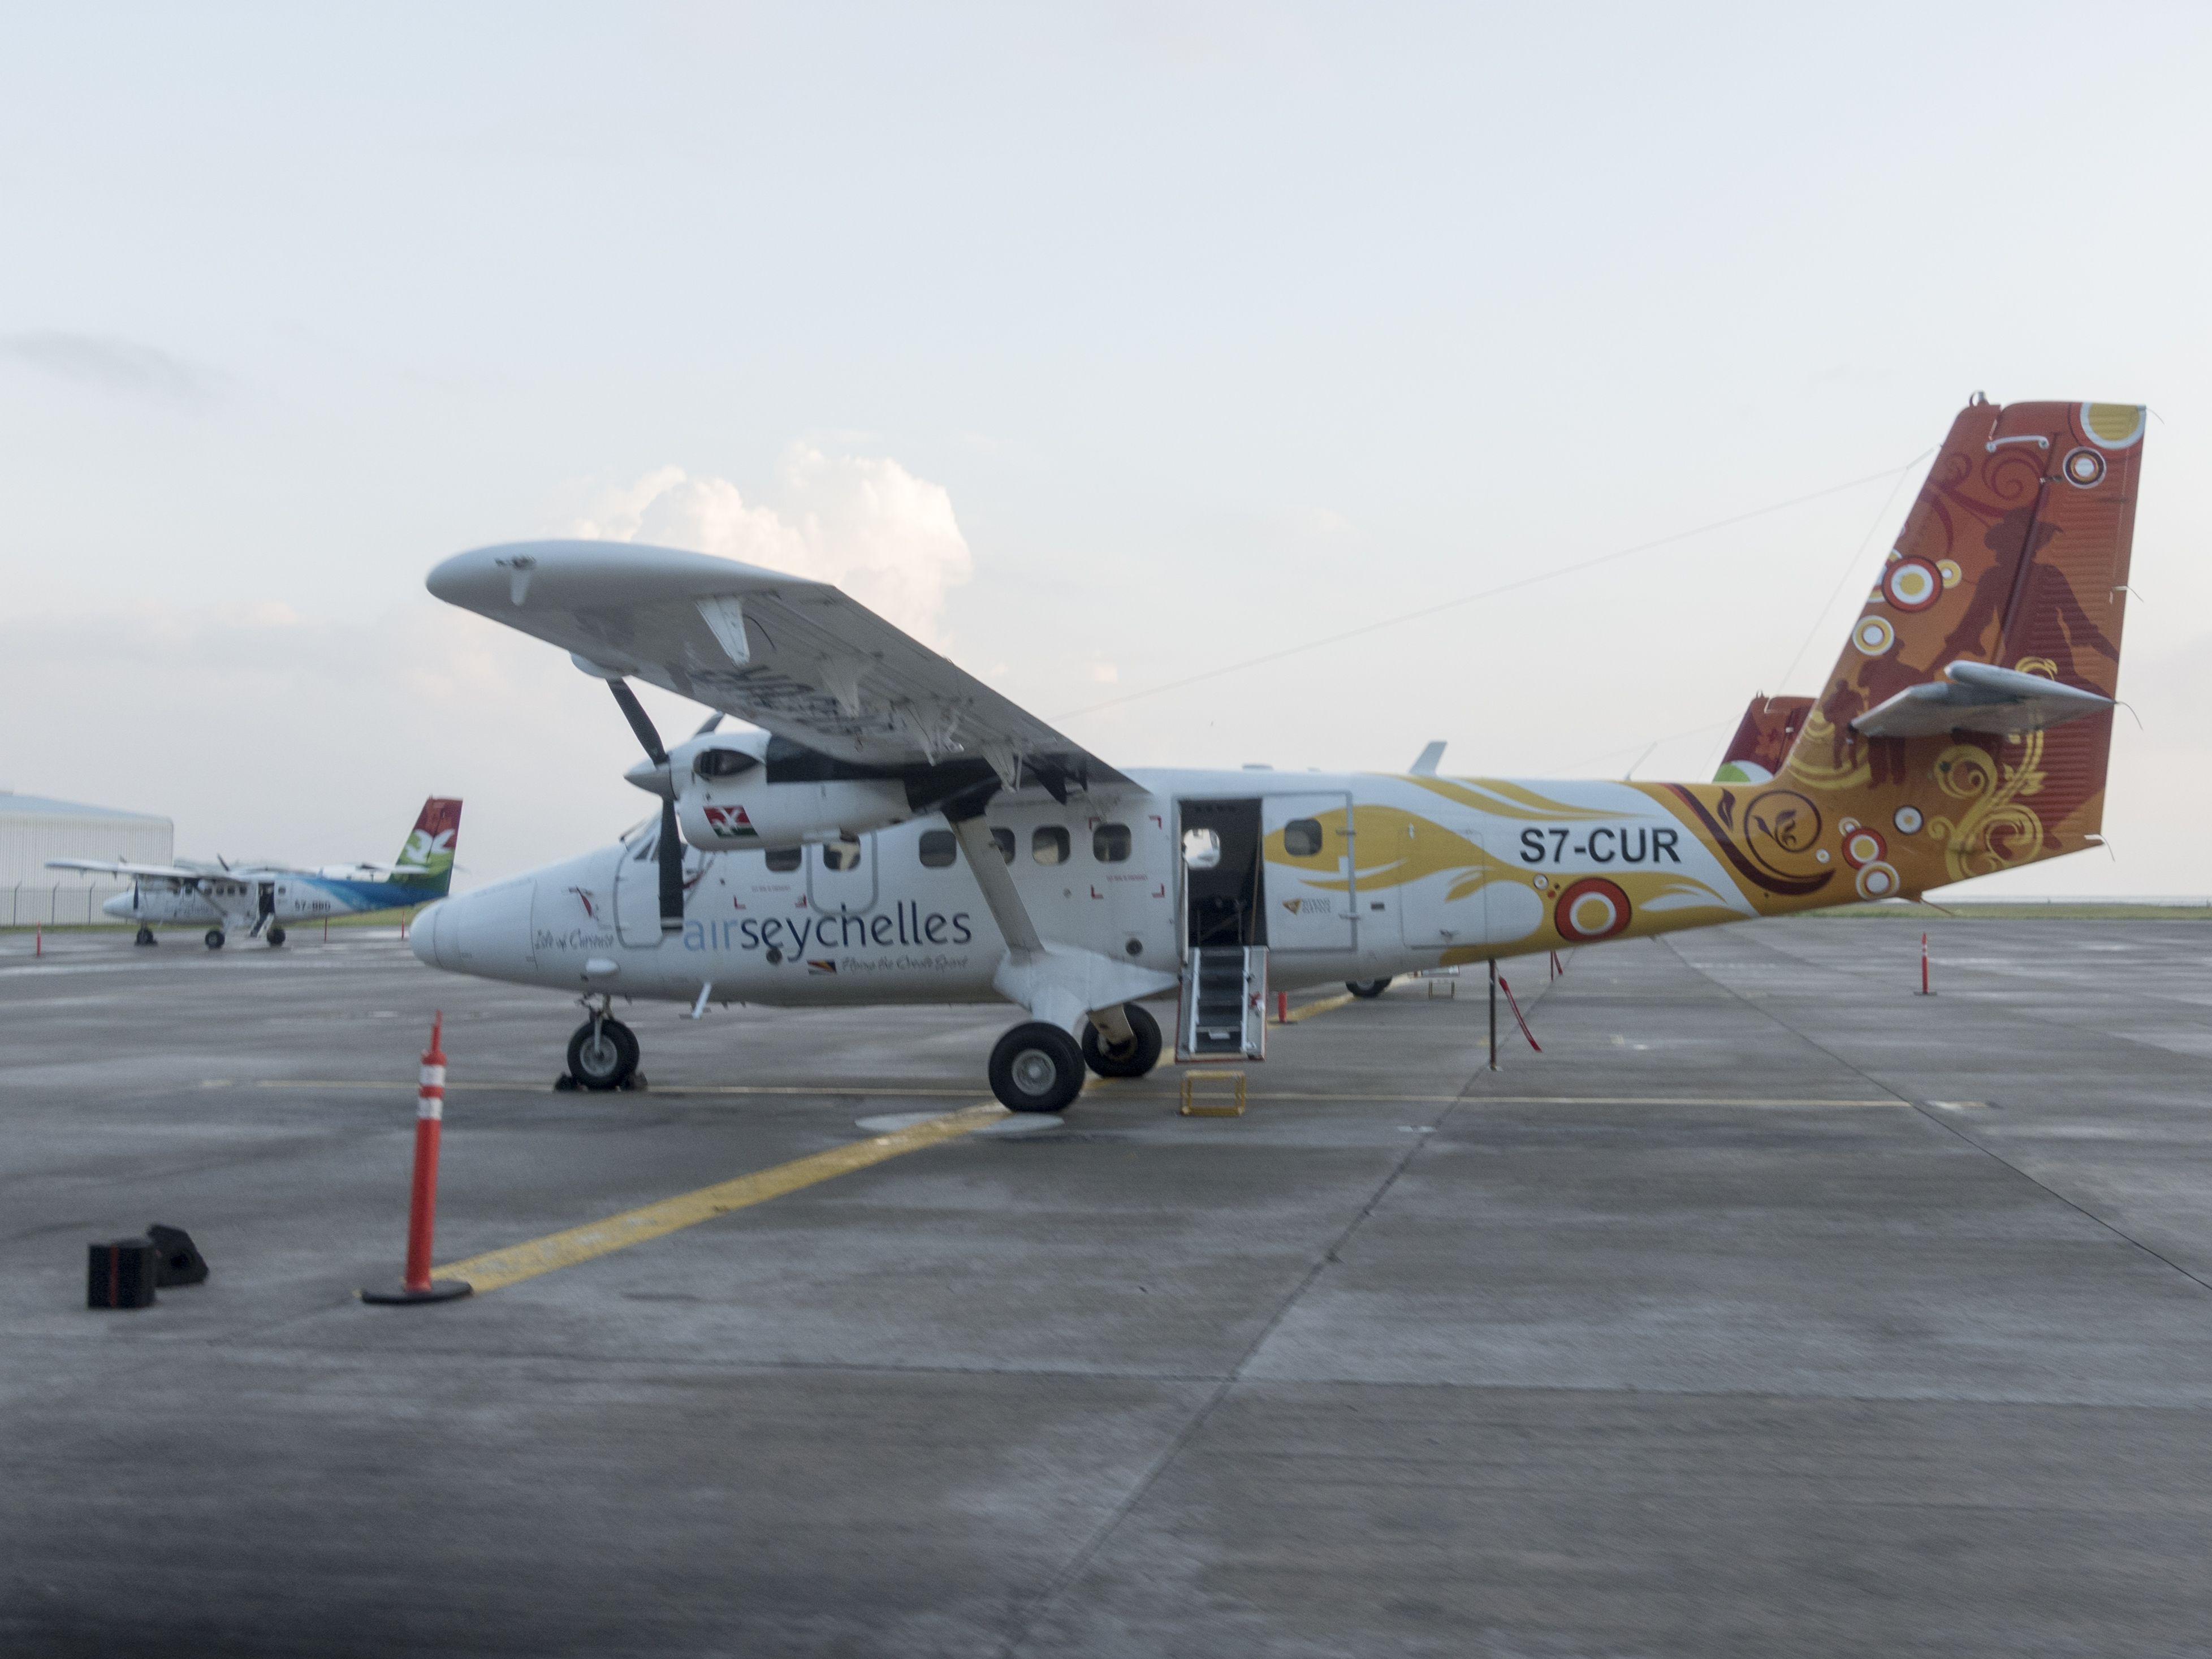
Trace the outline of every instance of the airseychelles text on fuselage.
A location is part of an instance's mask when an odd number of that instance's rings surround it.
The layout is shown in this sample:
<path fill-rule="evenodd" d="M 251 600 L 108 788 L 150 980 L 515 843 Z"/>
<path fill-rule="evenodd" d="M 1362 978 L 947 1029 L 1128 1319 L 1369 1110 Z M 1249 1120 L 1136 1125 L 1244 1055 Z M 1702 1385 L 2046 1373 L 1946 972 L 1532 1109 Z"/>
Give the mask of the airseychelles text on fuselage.
<path fill-rule="evenodd" d="M 823 912 L 780 916 L 686 921 L 683 937 L 684 949 L 691 951 L 765 951 L 773 949 L 792 953 L 814 948 L 831 949 L 954 945 L 965 946 L 974 937 L 969 912 L 924 911 L 917 902 L 895 900 L 891 915 Z"/>

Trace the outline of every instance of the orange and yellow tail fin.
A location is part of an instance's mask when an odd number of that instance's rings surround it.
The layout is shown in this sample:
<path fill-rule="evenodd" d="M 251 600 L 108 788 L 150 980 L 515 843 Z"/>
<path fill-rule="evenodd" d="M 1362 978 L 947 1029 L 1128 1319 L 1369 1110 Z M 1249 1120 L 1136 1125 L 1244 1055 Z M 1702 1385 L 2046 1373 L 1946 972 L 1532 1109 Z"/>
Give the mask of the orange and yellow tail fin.
<path fill-rule="evenodd" d="M 2078 850 L 2099 840 L 2146 411 L 2136 405 L 2045 403 L 1994 406 L 1977 399 L 1960 413 L 1832 671 L 1809 704 L 1762 724 L 1755 706 L 1749 760 L 1759 765 L 1759 739 L 1796 720 L 1776 780 L 1853 826 L 1844 837 L 1861 897 L 1909 893 Z"/>

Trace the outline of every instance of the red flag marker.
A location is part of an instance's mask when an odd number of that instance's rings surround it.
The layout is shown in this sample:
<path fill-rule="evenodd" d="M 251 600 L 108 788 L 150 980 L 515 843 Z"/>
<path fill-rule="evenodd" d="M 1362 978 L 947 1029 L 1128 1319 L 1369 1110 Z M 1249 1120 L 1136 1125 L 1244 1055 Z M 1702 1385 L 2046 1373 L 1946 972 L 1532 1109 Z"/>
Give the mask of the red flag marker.
<path fill-rule="evenodd" d="M 1510 983 L 1500 975 L 1497 980 L 1499 988 L 1504 991 L 1515 1018 L 1532 1049 L 1539 1053 L 1542 1052 L 1528 1027 L 1510 988 Z"/>

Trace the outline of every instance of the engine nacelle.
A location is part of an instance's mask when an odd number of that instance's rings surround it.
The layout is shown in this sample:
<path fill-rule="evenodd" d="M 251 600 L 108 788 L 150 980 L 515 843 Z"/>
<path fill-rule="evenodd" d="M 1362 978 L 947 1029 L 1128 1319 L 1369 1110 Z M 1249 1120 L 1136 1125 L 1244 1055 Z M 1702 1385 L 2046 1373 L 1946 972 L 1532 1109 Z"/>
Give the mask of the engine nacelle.
<path fill-rule="evenodd" d="M 694 739 L 671 750 L 669 775 L 677 787 L 676 804 L 680 830 L 687 843 L 707 851 L 788 848 L 842 841 L 902 822 L 914 813 L 905 786 L 900 780 L 875 777 L 778 778 L 778 771 L 833 769 L 793 767 L 763 762 L 758 738 L 749 735 Z"/>
<path fill-rule="evenodd" d="M 718 787 L 698 780 L 678 796 L 678 818 L 685 842 L 708 851 L 784 848 L 846 840 L 899 823 L 913 814 L 903 786 L 893 780 L 770 783 L 758 774 Z"/>

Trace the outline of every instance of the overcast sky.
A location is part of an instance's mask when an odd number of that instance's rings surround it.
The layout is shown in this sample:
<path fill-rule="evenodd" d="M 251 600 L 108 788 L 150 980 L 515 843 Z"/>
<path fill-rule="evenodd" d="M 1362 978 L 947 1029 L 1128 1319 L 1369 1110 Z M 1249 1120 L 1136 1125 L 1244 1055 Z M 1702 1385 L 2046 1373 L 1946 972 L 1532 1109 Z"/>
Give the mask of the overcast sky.
<path fill-rule="evenodd" d="M 426 793 L 466 798 L 459 862 L 477 882 L 586 848 L 651 807 L 618 776 L 636 750 L 607 694 L 551 650 L 430 601 L 421 577 L 450 551 L 545 532 L 667 539 L 833 576 L 1115 763 L 1401 768 L 1433 737 L 1455 771 L 1704 778 L 1752 694 L 1816 687 L 1936 441 L 1971 392 L 2152 405 L 2106 830 L 2114 848 L 1975 884 L 1975 891 L 2207 893 L 2212 422 L 2204 7 L 1309 7 L 1180 2 L 1079 6 L 0 7 L 0 635 L 9 684 L 0 787 L 172 815 L 181 854 L 389 859 Z M 1149 688 L 1408 612 L 1352 641 L 1154 696 Z M 1669 536 L 1632 556 L 1465 604 L 1450 602 Z M 647 692 L 672 735 L 702 712 Z"/>

